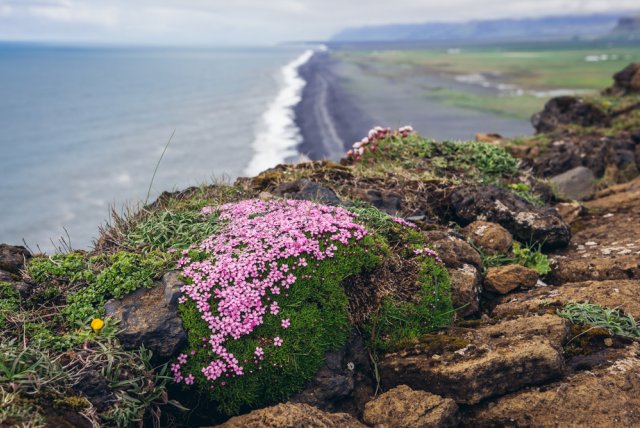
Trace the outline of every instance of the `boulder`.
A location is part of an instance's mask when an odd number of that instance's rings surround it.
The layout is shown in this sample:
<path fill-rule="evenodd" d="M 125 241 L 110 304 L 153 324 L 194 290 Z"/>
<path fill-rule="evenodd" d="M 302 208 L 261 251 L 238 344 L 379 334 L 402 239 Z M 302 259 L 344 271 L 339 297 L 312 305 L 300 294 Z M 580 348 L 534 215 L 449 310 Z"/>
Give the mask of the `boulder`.
<path fill-rule="evenodd" d="M 539 276 L 538 272 L 532 269 L 516 264 L 488 268 L 484 280 L 484 288 L 488 291 L 501 294 L 506 294 L 518 288 L 533 288 L 537 283 Z"/>
<path fill-rule="evenodd" d="M 611 95 L 622 96 L 634 93 L 640 92 L 640 63 L 631 63 L 622 70 L 614 74 L 613 78 L 614 80 L 614 85 L 604 91 L 604 95 Z"/>
<path fill-rule="evenodd" d="M 606 113 L 597 106 L 586 101 L 578 97 L 570 96 L 561 96 L 550 99 L 545 105 L 543 111 L 532 116 L 531 123 L 538 133 L 553 131 L 561 125 L 576 125 L 584 127 L 599 126 L 605 126 L 609 124 L 609 119 Z"/>
<path fill-rule="evenodd" d="M 405 385 L 401 385 L 379 396 L 366 405 L 363 417 L 364 423 L 377 428 L 424 428 L 457 427 L 459 420 L 458 406 L 452 399 L 448 399 L 423 391 L 415 391 Z"/>
<path fill-rule="evenodd" d="M 552 271 L 546 279 L 549 283 L 556 285 L 586 281 L 640 279 L 640 258 L 636 256 L 620 256 L 615 258 L 609 257 L 593 257 L 574 259 L 562 259 L 553 264 Z"/>
<path fill-rule="evenodd" d="M 475 315 L 480 311 L 480 295 L 482 291 L 481 280 L 481 274 L 477 267 L 473 265 L 464 263 L 460 268 L 447 268 L 451 280 L 452 298 L 453 307 L 456 309 L 456 314 L 461 317 L 467 317 Z"/>
<path fill-rule="evenodd" d="M 503 395 L 526 386 L 544 383 L 560 376 L 565 368 L 561 347 L 566 341 L 569 334 L 568 321 L 556 316 L 523 318 L 456 334 L 455 338 L 440 335 L 440 344 L 446 341 L 457 344 L 457 349 L 442 349 L 441 345 L 434 348 L 432 344 L 419 343 L 385 356 L 379 364 L 379 369 L 382 386 L 388 388 L 404 384 L 412 388 L 426 391 L 455 400 L 459 404 L 476 404 L 489 397 Z"/>
<path fill-rule="evenodd" d="M 403 198 L 401 194 L 391 191 L 378 190 L 374 189 L 367 190 L 357 190 L 354 192 L 354 196 L 370 203 L 377 208 L 391 215 L 396 215 L 401 211 Z"/>
<path fill-rule="evenodd" d="M 514 314 L 540 314 L 571 302 L 588 302 L 610 308 L 617 308 L 626 313 L 631 314 L 635 319 L 640 318 L 640 280 L 607 280 L 603 281 L 589 281 L 564 284 L 560 287 L 549 287 L 537 288 L 528 292 L 514 293 L 499 299 L 493 311 L 493 315 L 497 317 L 508 317 Z"/>
<path fill-rule="evenodd" d="M 339 205 L 343 203 L 333 190 L 329 188 L 307 179 L 300 179 L 295 181 L 282 183 L 274 189 L 273 193 L 279 196 L 291 199 L 312 201 L 328 205 Z"/>
<path fill-rule="evenodd" d="M 542 388 L 531 388 L 483 404 L 467 411 L 463 422 L 463 426 L 494 427 L 502 426 L 519 427 L 531 426 L 550 427 L 627 427 L 640 426 L 640 361 L 640 354 L 637 345 L 630 346 L 625 357 L 606 367 L 576 373 L 559 382 L 553 383 Z"/>
<path fill-rule="evenodd" d="M 480 308 L 479 299 L 481 291 L 481 279 L 482 261 L 478 252 L 455 232 L 451 230 L 435 230 L 424 232 L 424 236 L 441 258 L 451 278 L 453 307 L 460 310 L 456 313 L 462 317 L 466 317 L 477 314 Z"/>
<path fill-rule="evenodd" d="M 369 354 L 365 346 L 362 336 L 354 330 L 351 334 L 346 344 L 338 350 L 326 354 L 324 366 L 316 373 L 313 379 L 305 384 L 304 390 L 291 398 L 291 402 L 308 404 L 325 411 L 336 412 L 346 412 L 352 414 L 360 414 L 369 398 L 375 393 L 375 381 L 372 377 L 372 368 Z"/>
<path fill-rule="evenodd" d="M 562 202 L 555 205 L 554 207 L 558 212 L 561 217 L 566 223 L 570 224 L 586 214 L 587 212 L 586 208 L 580 203 L 576 201 L 570 202 Z"/>
<path fill-rule="evenodd" d="M 451 230 L 436 230 L 424 232 L 425 239 L 428 243 L 432 244 L 433 248 L 438 254 L 447 268 L 461 268 L 465 264 L 470 264 L 479 269 L 482 269 L 482 261 L 478 252 L 459 235 Z"/>
<path fill-rule="evenodd" d="M 550 208 L 546 209 L 535 206 L 507 190 L 492 186 L 465 186 L 454 190 L 449 197 L 448 202 L 454 218 L 462 224 L 468 224 L 478 220 L 488 221 L 499 224 L 505 228 L 518 240 L 535 244 L 542 244 L 544 248 L 550 249 L 568 246 L 571 236 L 570 226 L 566 224 L 555 210 Z"/>
<path fill-rule="evenodd" d="M 474 221 L 463 229 L 462 232 L 466 237 L 482 249 L 487 255 L 503 254 L 509 252 L 513 244 L 513 238 L 510 232 L 498 224 L 484 221 Z"/>
<path fill-rule="evenodd" d="M 121 299 L 108 301 L 105 305 L 106 314 L 119 320 L 121 330 L 118 334 L 118 338 L 125 349 L 136 349 L 143 345 L 154 353 L 154 359 L 165 360 L 171 358 L 186 344 L 187 336 L 178 313 L 178 299 L 180 295 L 180 288 L 183 284 L 177 272 L 169 272 L 162 277 L 162 282 L 149 289 L 142 288 Z"/>
<path fill-rule="evenodd" d="M 234 417 L 217 427 L 222 428 L 291 428 L 312 427 L 335 428 L 366 428 L 363 424 L 353 417 L 344 413 L 328 413 L 306 404 L 292 403 L 286 403 L 254 411 L 244 415 Z"/>
<path fill-rule="evenodd" d="M 3 270 L 13 274 L 19 274 L 24 265 L 25 262 L 32 257 L 31 253 L 25 248 L 21 246 L 13 246 L 5 244 L 0 244 L 0 270 Z"/>
<path fill-rule="evenodd" d="M 596 178 L 593 172 L 589 169 L 583 166 L 579 166 L 556 176 L 552 177 L 551 181 L 557 195 L 564 199 L 579 200 L 585 200 L 591 198 L 594 194 L 596 190 Z"/>

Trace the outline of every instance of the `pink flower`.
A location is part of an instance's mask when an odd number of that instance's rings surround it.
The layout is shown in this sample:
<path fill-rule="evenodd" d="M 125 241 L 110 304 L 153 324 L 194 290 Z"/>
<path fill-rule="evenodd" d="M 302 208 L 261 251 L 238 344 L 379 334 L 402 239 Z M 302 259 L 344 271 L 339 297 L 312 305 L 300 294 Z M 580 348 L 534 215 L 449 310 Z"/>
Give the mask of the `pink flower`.
<path fill-rule="evenodd" d="M 283 342 L 283 340 L 279 337 L 275 337 L 274 340 L 274 346 L 278 347 L 282 346 Z"/>
<path fill-rule="evenodd" d="M 194 382 L 194 376 L 191 374 L 189 374 L 184 380 L 185 384 L 190 385 L 192 385 Z"/>
<path fill-rule="evenodd" d="M 255 351 L 255 355 L 258 357 L 262 357 L 264 354 L 264 352 L 262 348 L 260 347 L 256 347 Z"/>
<path fill-rule="evenodd" d="M 290 325 L 290 319 L 283 319 L 281 322 L 281 327 L 285 329 L 287 329 Z"/>

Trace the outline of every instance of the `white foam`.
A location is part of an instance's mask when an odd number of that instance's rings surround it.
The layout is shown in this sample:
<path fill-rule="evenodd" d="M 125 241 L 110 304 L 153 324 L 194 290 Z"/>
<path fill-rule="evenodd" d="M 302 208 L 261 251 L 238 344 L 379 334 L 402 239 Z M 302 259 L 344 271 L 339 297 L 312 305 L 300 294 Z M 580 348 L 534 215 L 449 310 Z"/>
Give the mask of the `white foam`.
<path fill-rule="evenodd" d="M 283 83 L 280 91 L 262 116 L 261 125 L 253 144 L 254 156 L 245 170 L 245 174 L 250 176 L 258 174 L 262 171 L 299 155 L 297 148 L 302 141 L 301 133 L 295 122 L 294 107 L 302 100 L 302 92 L 307 82 L 300 77 L 298 70 L 303 65 L 313 56 L 315 50 L 309 49 L 281 69 Z"/>

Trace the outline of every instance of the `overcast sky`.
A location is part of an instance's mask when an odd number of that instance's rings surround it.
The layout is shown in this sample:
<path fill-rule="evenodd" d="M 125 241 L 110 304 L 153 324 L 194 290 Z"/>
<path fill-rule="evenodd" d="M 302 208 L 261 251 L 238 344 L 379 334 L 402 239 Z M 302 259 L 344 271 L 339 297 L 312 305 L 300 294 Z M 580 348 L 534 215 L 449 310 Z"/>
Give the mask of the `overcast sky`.
<path fill-rule="evenodd" d="M 640 9 L 639 0 L 361 0 L 0 0 L 0 40 L 55 41 L 89 43 L 177 44 L 269 44 L 293 40 L 323 40 L 345 27 L 389 23 L 444 21 L 513 17 L 528 17 Z"/>

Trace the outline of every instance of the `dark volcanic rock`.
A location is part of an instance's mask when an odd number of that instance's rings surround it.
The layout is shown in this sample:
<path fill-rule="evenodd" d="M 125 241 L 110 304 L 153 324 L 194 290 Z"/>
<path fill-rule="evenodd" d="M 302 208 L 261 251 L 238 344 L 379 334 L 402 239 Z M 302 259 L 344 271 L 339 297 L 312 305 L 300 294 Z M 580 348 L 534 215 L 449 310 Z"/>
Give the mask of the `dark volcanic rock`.
<path fill-rule="evenodd" d="M 31 253 L 25 248 L 21 246 L 13 246 L 5 244 L 0 244 L 0 269 L 15 274 L 19 274 L 20 270 L 23 268 L 25 261 L 31 258 Z"/>
<path fill-rule="evenodd" d="M 352 416 L 344 413 L 328 413 L 306 404 L 294 403 L 283 403 L 275 406 L 253 411 L 253 412 L 233 418 L 218 427 L 223 428 L 300 428 L 304 427 L 343 428 L 365 428 L 365 426 Z"/>
<path fill-rule="evenodd" d="M 303 403 L 315 406 L 322 410 L 334 412 L 340 411 L 356 415 L 361 413 L 366 403 L 375 392 L 375 382 L 372 376 L 372 369 L 369 356 L 362 338 L 356 331 L 352 331 L 348 341 L 341 349 L 327 354 L 325 358 L 325 363 L 312 380 L 306 383 L 304 390 L 291 398 L 291 402 Z"/>
<path fill-rule="evenodd" d="M 543 111 L 535 114 L 531 119 L 531 123 L 537 132 L 550 132 L 556 129 L 560 125 L 574 124 L 585 127 L 596 126 L 606 126 L 609 121 L 608 115 L 598 107 L 580 98 L 571 96 L 562 96 L 553 98 L 546 103 Z"/>
<path fill-rule="evenodd" d="M 391 215 L 396 215 L 402 210 L 402 195 L 395 192 L 380 190 L 370 189 L 356 192 L 356 196 L 360 199 L 367 201 L 377 208 Z"/>
<path fill-rule="evenodd" d="M 295 181 L 283 183 L 274 189 L 273 193 L 279 196 L 299 200 L 307 200 L 321 203 L 329 205 L 340 205 L 342 202 L 333 190 L 317 183 L 306 179 L 300 179 Z"/>
<path fill-rule="evenodd" d="M 640 92 L 640 63 L 631 63 L 622 70 L 614 74 L 613 78 L 614 80 L 614 85 L 604 91 L 604 95 L 610 95 L 623 96 L 628 94 Z"/>
<path fill-rule="evenodd" d="M 482 220 L 497 223 L 509 230 L 515 238 L 522 242 L 541 244 L 548 249 L 567 246 L 571 237 L 570 228 L 562 219 L 555 210 L 539 208 L 508 191 L 494 186 L 467 186 L 455 190 L 449 197 L 450 208 L 455 219 L 465 225 L 477 220 Z"/>
<path fill-rule="evenodd" d="M 552 177 L 551 181 L 561 197 L 576 200 L 583 200 L 588 199 L 594 195 L 596 188 L 596 179 L 592 170 L 583 166 L 579 166 L 556 176 Z"/>
<path fill-rule="evenodd" d="M 437 395 L 422 391 L 415 391 L 405 385 L 401 385 L 379 396 L 367 404 L 363 419 L 367 424 L 377 427 L 412 428 L 431 428 L 458 427 L 459 419 L 458 407 L 452 399 L 443 398 Z"/>
<path fill-rule="evenodd" d="M 118 338 L 125 349 L 136 349 L 143 345 L 152 351 L 155 358 L 164 359 L 170 358 L 182 347 L 186 344 L 187 337 L 178 313 L 178 298 L 180 294 L 179 288 L 182 284 L 176 272 L 170 272 L 164 275 L 161 283 L 150 289 L 140 289 L 120 300 L 111 300 L 105 304 L 107 315 L 113 316 L 119 320 L 122 331 L 118 334 Z"/>

